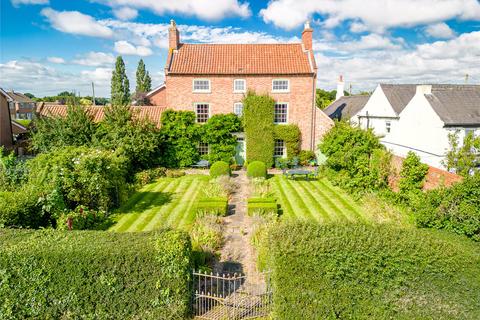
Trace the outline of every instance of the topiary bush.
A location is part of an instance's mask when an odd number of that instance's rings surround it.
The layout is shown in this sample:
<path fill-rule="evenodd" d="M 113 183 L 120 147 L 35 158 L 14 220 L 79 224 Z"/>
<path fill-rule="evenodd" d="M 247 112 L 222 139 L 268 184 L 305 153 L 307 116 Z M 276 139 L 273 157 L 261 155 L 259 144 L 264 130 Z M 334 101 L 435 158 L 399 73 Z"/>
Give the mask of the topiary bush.
<path fill-rule="evenodd" d="M 48 230 L 42 231 L 8 230 L 0 230 L 0 268 L 1 272 L 0 299 L 0 314 L 2 319 L 24 319 L 31 318 L 54 319 L 68 318 L 75 319 L 181 319 L 188 318 L 191 292 L 190 287 L 192 262 L 191 255 L 191 245 L 188 235 L 179 231 L 168 230 L 140 233 L 123 233 L 88 231 L 68 231 Z"/>
<path fill-rule="evenodd" d="M 210 168 L 210 176 L 214 178 L 222 176 L 229 176 L 231 175 L 231 171 L 230 167 L 228 163 L 223 161 L 216 161 Z"/>
<path fill-rule="evenodd" d="M 250 163 L 249 163 L 247 167 L 247 176 L 253 178 L 266 178 L 267 176 L 267 168 L 264 162 L 258 161 L 254 161 Z"/>

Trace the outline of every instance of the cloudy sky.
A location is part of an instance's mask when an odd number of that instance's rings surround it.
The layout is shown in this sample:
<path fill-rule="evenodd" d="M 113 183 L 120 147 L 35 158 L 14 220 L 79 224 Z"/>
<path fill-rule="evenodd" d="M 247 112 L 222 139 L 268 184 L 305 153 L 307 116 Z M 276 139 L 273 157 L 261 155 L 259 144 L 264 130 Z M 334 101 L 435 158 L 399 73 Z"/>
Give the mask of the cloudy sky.
<path fill-rule="evenodd" d="M 83 95 L 91 94 L 91 81 L 95 83 L 97 96 L 109 96 L 111 71 L 117 54 L 124 57 L 130 82 L 133 89 L 135 69 L 139 59 L 143 58 L 156 86 L 163 82 L 163 72 L 167 51 L 167 30 L 170 19 L 175 19 L 181 33 L 181 41 L 195 43 L 266 43 L 299 41 L 304 22 L 309 18 L 314 29 L 314 47 L 318 70 L 318 87 L 333 90 L 338 75 L 343 74 L 348 84 L 352 85 L 353 91 L 372 90 L 378 82 L 399 83 L 463 83 L 468 73 L 470 83 L 480 83 L 480 2 L 476 0 L 280 0 L 263 1 L 243 0 L 51 0 L 1 0 L 0 87 L 33 93 L 38 96 L 52 95 L 65 90 L 75 90 Z"/>

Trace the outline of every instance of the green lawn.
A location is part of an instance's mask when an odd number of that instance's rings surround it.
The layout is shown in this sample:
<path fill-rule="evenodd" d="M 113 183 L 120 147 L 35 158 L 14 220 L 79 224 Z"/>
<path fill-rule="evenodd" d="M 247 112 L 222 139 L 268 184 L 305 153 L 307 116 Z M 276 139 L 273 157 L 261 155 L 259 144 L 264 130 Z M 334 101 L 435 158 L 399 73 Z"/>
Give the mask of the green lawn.
<path fill-rule="evenodd" d="M 195 219 L 194 205 L 202 188 L 208 181 L 209 177 L 202 175 L 189 175 L 179 178 L 160 178 L 155 182 L 145 186 L 134 194 L 128 201 L 128 202 L 117 210 L 114 220 L 116 223 L 108 230 L 112 231 L 123 232 L 146 231 L 158 229 L 166 226 L 171 227 L 188 228 Z"/>
<path fill-rule="evenodd" d="M 315 180 L 309 181 L 288 179 L 280 175 L 278 175 L 270 179 L 272 185 L 283 211 L 283 219 L 289 219 L 308 220 L 320 222 L 319 223 L 340 221 L 363 222 L 370 223 L 368 222 L 391 220 L 387 217 L 379 217 L 364 208 L 358 204 L 347 194 L 342 190 L 334 186 L 326 179 Z"/>

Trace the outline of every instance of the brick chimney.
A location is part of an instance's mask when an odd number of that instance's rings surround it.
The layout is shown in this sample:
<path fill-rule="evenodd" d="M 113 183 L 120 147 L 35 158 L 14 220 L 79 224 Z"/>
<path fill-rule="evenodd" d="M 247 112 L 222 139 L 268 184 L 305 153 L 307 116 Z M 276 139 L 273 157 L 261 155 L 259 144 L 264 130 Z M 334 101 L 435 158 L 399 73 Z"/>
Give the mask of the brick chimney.
<path fill-rule="evenodd" d="M 175 21 L 173 19 L 170 21 L 169 34 L 169 49 L 172 50 L 177 50 L 179 46 L 180 42 L 180 38 L 178 29 L 177 29 Z"/>
<path fill-rule="evenodd" d="M 305 50 L 312 50 L 312 44 L 313 30 L 310 26 L 310 22 L 307 20 L 304 26 L 304 29 L 302 33 L 302 41 Z"/>

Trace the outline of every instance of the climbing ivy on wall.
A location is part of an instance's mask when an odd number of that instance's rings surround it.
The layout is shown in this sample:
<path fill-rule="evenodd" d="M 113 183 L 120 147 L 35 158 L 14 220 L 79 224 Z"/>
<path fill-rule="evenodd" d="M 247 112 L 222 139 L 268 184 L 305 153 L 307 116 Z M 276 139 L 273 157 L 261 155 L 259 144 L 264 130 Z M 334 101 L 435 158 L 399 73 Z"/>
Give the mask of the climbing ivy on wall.
<path fill-rule="evenodd" d="M 201 141 L 208 144 L 210 149 L 208 160 L 212 163 L 218 161 L 224 161 L 228 163 L 232 160 L 235 155 L 237 142 L 237 138 L 232 133 L 241 131 L 241 120 L 234 114 L 219 114 L 213 116 L 203 125 L 199 126 Z"/>
<path fill-rule="evenodd" d="M 249 91 L 243 100 L 244 109 L 243 114 L 244 127 L 247 143 L 247 161 L 261 161 L 265 163 L 267 167 L 273 166 L 274 140 L 274 99 L 267 95 L 257 95 L 254 91 Z"/>
<path fill-rule="evenodd" d="M 274 140 L 283 140 L 286 146 L 288 159 L 293 157 L 298 156 L 300 150 L 301 132 L 298 126 L 294 124 L 287 125 L 274 125 Z"/>

